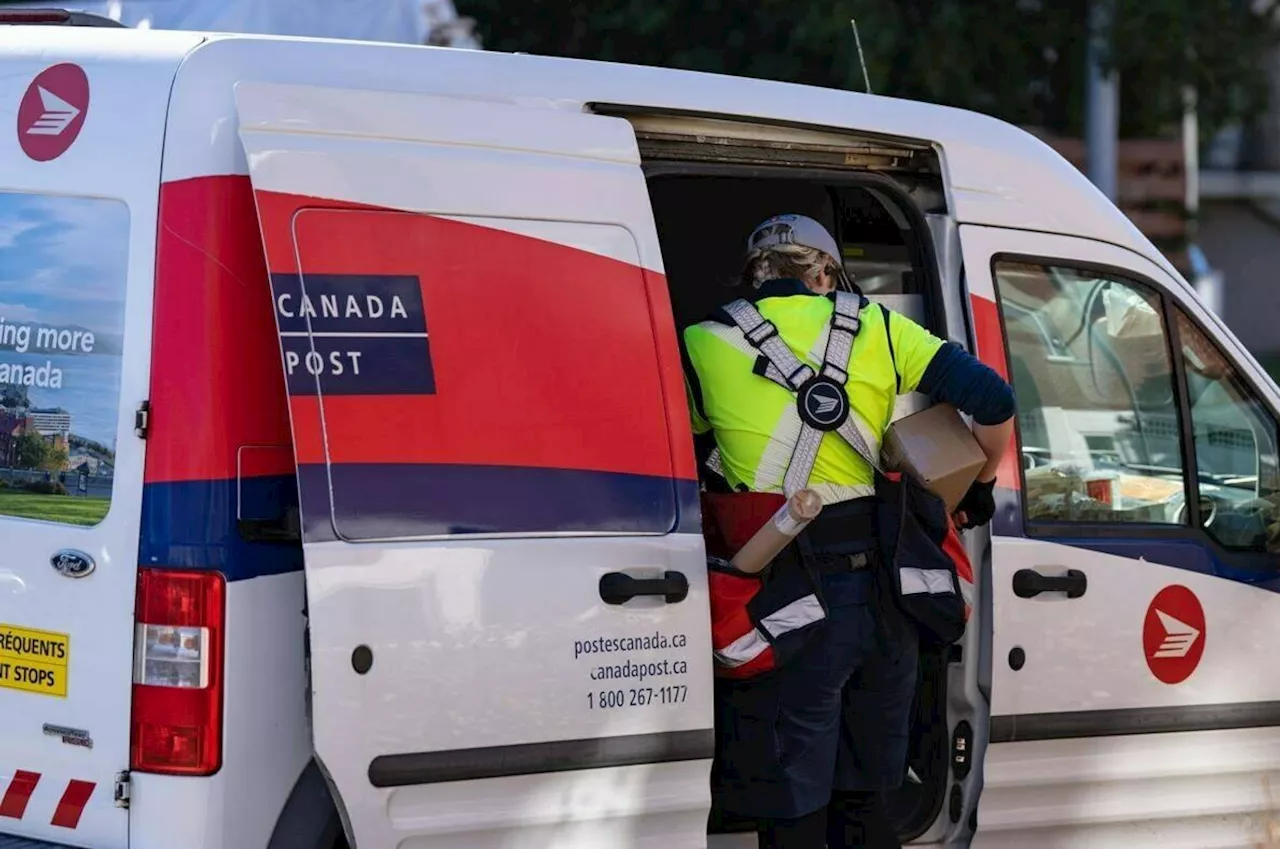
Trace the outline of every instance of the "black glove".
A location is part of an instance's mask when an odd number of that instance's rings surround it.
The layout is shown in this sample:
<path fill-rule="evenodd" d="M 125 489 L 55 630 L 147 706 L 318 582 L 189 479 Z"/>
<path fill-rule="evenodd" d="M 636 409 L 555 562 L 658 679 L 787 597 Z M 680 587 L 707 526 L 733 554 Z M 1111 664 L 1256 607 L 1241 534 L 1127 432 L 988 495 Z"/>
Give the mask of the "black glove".
<path fill-rule="evenodd" d="M 995 512 L 994 490 L 995 478 L 986 483 L 975 481 L 959 504 L 956 511 L 964 529 L 985 525 L 991 521 Z"/>

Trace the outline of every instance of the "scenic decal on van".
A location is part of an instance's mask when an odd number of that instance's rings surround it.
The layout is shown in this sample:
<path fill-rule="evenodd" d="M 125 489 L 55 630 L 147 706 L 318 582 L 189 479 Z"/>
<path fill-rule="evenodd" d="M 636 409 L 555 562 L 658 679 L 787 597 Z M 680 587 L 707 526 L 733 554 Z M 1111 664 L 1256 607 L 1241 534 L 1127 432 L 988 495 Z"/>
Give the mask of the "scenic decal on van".
<path fill-rule="evenodd" d="M 0 193 L 0 514 L 80 525 L 96 525 L 107 513 L 112 489 L 123 332 L 129 223 L 126 205 L 113 200 Z"/>

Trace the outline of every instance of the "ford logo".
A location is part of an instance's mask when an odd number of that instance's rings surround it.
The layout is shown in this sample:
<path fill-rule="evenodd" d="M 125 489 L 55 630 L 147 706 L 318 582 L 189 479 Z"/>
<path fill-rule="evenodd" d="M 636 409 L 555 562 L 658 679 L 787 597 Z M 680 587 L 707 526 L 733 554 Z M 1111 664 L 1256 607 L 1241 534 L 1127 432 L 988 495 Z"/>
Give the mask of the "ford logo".
<path fill-rule="evenodd" d="M 79 551 L 70 549 L 57 552 L 51 559 L 51 563 L 54 569 L 63 576 L 73 578 L 82 578 L 92 573 L 95 569 L 95 562 L 89 555 Z"/>

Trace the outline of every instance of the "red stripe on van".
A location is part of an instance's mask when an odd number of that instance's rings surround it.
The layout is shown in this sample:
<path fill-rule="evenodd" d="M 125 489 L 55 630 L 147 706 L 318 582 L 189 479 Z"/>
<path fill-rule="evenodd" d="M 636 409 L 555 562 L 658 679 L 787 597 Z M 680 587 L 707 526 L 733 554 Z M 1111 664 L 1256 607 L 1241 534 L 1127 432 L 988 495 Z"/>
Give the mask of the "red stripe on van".
<path fill-rule="evenodd" d="M 993 301 L 973 294 L 970 299 L 974 318 L 977 354 L 982 361 L 996 371 L 1007 381 L 1009 376 L 1001 322 L 997 304 Z"/>
<path fill-rule="evenodd" d="M 25 813 L 29 801 L 41 778 L 41 774 L 22 770 L 17 770 L 0 803 L 0 817 L 16 819 L 22 819 Z"/>
<path fill-rule="evenodd" d="M 74 830 L 78 825 L 86 805 L 96 786 L 93 782 L 78 780 L 71 780 L 61 798 L 51 821 L 51 825 Z"/>
<path fill-rule="evenodd" d="M 999 308 L 995 301 L 972 294 L 971 299 L 977 354 L 981 361 L 997 372 L 1005 381 L 1009 381 L 1010 375 Z M 1016 435 L 1010 437 L 1010 443 L 997 471 L 997 479 L 1001 485 L 1016 490 L 1021 487 L 1021 466 Z"/>
<path fill-rule="evenodd" d="M 306 272 L 317 274 L 414 275 L 421 281 L 436 388 L 435 395 L 329 395 L 323 400 L 330 461 L 340 463 L 428 463 L 565 468 L 664 476 L 696 477 L 678 355 L 664 278 L 631 264 L 556 243 L 491 228 L 413 213 L 352 207 L 344 203 L 261 192 L 258 197 L 272 273 L 296 273 L 299 254 Z M 294 397 L 295 434 L 299 463 L 325 461 L 316 399 Z M 566 381 L 591 390 L 571 393 L 560 391 Z"/>
<path fill-rule="evenodd" d="M 250 183 L 245 176 L 218 176 L 167 183 L 161 187 L 151 386 L 152 413 L 144 479 L 149 483 L 227 479 L 236 477 L 238 450 L 245 445 L 287 446 L 291 443 L 282 367 L 268 280 Z M 293 463 L 290 451 L 256 452 L 245 475 L 293 474 Z"/>

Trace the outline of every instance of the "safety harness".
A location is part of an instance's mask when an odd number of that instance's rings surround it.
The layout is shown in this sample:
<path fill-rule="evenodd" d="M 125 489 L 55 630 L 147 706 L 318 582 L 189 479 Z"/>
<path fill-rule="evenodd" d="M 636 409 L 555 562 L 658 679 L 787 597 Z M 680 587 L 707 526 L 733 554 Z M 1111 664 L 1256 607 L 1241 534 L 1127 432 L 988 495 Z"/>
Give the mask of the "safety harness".
<path fill-rule="evenodd" d="M 759 354 L 754 371 L 796 394 L 797 410 L 802 423 L 783 482 L 786 497 L 807 486 L 825 433 L 833 431 L 876 471 L 881 471 L 880 465 L 858 425 L 845 386 L 850 375 L 847 370 L 855 339 L 861 328 L 860 312 L 864 302 L 862 296 L 851 292 L 836 292 L 823 360 L 817 372 L 798 358 L 781 338 L 775 325 L 763 317 L 753 304 L 741 298 L 724 307 L 724 312 L 742 332 L 745 339 Z"/>

